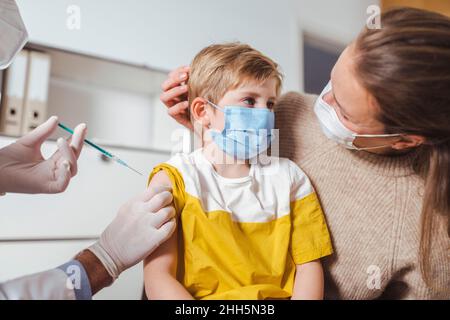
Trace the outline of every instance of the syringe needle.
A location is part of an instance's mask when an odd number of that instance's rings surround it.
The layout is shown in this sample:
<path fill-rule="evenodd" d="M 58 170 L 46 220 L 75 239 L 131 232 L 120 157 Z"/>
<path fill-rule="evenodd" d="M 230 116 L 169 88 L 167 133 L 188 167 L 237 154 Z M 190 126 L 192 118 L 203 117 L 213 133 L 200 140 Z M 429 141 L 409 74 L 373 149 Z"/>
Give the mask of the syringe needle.
<path fill-rule="evenodd" d="M 130 166 L 125 162 L 119 158 L 115 156 L 113 156 L 113 159 L 120 164 L 130 169 L 136 173 L 142 176 L 143 174 Z"/>
<path fill-rule="evenodd" d="M 90 141 L 84 138 L 84 142 L 96 149 L 109 158 L 112 159 L 135 172 L 138 174 L 142 176 L 143 174 L 130 166 L 122 160 L 117 157 L 104 149 Z M 73 135 L 74 131 L 61 123 L 57 123 L 59 127 Z"/>
<path fill-rule="evenodd" d="M 138 174 L 142 176 L 143 174 L 135 169 L 127 165 L 126 164 L 127 167 Z"/>

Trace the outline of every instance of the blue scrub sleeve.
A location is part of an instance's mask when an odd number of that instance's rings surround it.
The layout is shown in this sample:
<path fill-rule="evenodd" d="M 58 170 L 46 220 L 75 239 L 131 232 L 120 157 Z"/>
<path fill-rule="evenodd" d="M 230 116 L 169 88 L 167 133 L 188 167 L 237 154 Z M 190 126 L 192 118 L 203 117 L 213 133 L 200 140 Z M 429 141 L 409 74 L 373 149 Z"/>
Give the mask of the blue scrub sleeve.
<path fill-rule="evenodd" d="M 74 293 L 75 291 L 76 300 L 92 300 L 92 293 L 88 277 L 86 272 L 83 266 L 80 262 L 76 260 L 72 260 L 62 265 L 57 268 L 65 272 L 69 280 L 73 287 Z"/>

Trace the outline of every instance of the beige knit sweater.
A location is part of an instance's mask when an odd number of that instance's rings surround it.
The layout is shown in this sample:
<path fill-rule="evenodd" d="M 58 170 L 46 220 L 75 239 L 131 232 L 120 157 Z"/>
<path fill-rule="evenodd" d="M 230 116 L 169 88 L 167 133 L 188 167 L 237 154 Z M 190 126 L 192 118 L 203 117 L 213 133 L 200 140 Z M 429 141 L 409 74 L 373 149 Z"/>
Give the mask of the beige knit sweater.
<path fill-rule="evenodd" d="M 423 187 L 423 180 L 413 173 L 411 167 L 412 155 L 393 157 L 381 156 L 362 151 L 350 151 L 327 139 L 321 131 L 313 110 L 316 96 L 288 93 L 281 98 L 276 110 L 276 118 L 277 126 L 280 130 L 280 155 L 294 161 L 308 174 L 318 193 L 325 213 L 332 237 L 335 253 L 324 261 L 326 282 L 325 297 L 329 299 L 373 299 L 377 298 L 398 299 L 450 299 L 450 240 L 444 226 L 438 228 L 435 232 L 435 244 L 433 248 L 433 269 L 437 284 L 446 290 L 429 289 L 423 282 L 418 264 L 418 249 L 420 238 L 420 222 Z"/>

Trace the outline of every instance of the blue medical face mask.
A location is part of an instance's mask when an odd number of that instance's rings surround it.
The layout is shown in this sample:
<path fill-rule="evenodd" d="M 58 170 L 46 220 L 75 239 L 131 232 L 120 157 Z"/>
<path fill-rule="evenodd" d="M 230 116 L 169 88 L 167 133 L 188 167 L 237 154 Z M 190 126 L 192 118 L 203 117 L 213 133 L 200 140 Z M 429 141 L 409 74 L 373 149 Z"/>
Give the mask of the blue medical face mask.
<path fill-rule="evenodd" d="M 273 138 L 272 131 L 274 128 L 274 113 L 268 109 L 264 108 L 251 108 L 236 106 L 226 106 L 222 108 L 209 101 L 208 102 L 210 105 L 224 113 L 225 117 L 225 124 L 222 132 L 215 131 L 211 130 L 211 135 L 214 142 L 223 152 L 237 159 L 242 160 L 250 159 L 267 150 Z"/>

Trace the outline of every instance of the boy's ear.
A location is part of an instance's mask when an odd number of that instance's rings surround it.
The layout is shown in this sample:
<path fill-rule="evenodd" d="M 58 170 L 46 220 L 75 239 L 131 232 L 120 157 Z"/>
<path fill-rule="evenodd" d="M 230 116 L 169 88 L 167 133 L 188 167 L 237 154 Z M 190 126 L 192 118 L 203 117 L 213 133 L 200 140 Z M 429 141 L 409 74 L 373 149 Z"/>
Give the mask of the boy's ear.
<path fill-rule="evenodd" d="M 209 116 L 207 112 L 207 108 L 208 103 L 205 99 L 198 97 L 193 100 L 193 101 L 191 105 L 191 114 L 194 120 L 200 122 L 200 124 L 204 127 L 205 127 L 209 126 L 210 122 L 210 120 Z"/>

